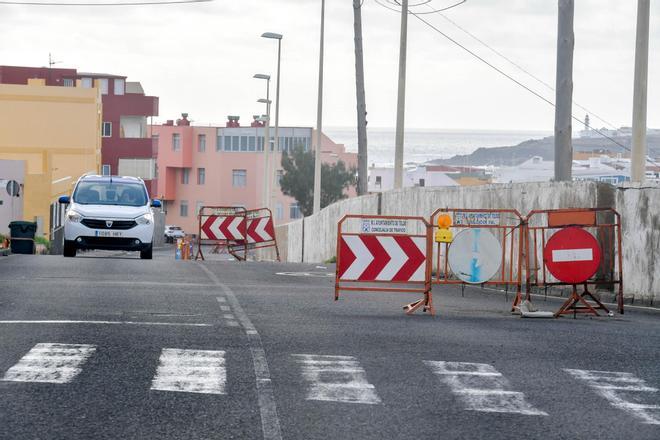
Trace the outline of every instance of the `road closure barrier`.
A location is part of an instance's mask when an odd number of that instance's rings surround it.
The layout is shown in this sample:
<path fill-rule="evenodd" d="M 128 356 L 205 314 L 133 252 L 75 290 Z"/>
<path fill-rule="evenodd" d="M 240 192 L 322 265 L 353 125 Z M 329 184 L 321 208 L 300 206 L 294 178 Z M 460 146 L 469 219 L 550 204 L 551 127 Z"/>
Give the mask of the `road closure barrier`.
<path fill-rule="evenodd" d="M 245 239 L 232 241 L 228 246 L 228 251 L 239 258 L 249 250 L 261 249 L 265 248 L 274 247 L 276 255 L 277 261 L 280 261 L 279 249 L 277 243 L 273 219 L 271 210 L 267 208 L 259 208 L 246 211 L 246 218 Z"/>
<path fill-rule="evenodd" d="M 423 298 L 403 307 L 407 314 L 411 314 L 420 308 L 434 316 L 431 288 L 431 259 L 432 245 L 430 224 L 423 217 L 354 215 L 346 215 L 338 222 L 337 245 L 337 258 L 335 282 L 335 300 L 339 300 L 339 291 L 403 292 L 423 294 Z"/>
<path fill-rule="evenodd" d="M 195 260 L 200 259 L 204 260 L 202 247 L 206 245 L 212 245 L 216 247 L 225 246 L 232 255 L 236 258 L 243 261 L 247 259 L 247 246 L 243 246 L 238 253 L 233 247 L 245 241 L 246 233 L 247 210 L 240 207 L 208 206 L 204 206 L 199 209 L 198 220 L 199 225 L 198 232 L 198 247 Z"/>
<path fill-rule="evenodd" d="M 524 218 L 514 209 L 477 209 L 439 208 L 431 215 L 430 220 L 433 231 L 435 263 L 435 270 L 432 279 L 432 284 L 491 284 L 502 285 L 515 291 L 512 311 L 521 303 L 522 298 L 524 227 Z"/>
<path fill-rule="evenodd" d="M 622 249 L 621 220 L 619 213 L 612 208 L 599 208 L 571 209 L 545 210 L 531 210 L 526 219 L 526 229 L 525 240 L 528 295 L 533 287 L 546 289 L 556 286 L 572 286 L 572 291 L 569 297 L 555 313 L 555 318 L 565 314 L 590 313 L 598 316 L 598 309 L 610 314 L 609 310 L 593 292 L 596 288 L 616 291 L 618 310 L 622 315 L 624 311 L 623 300 Z M 582 293 L 578 293 L 578 285 L 582 286 Z"/>

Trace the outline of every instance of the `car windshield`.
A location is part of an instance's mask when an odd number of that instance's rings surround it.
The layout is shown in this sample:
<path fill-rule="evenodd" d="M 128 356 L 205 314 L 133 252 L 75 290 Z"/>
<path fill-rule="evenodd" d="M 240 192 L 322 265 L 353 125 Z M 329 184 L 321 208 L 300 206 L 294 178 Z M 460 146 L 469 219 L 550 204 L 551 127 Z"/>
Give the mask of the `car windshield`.
<path fill-rule="evenodd" d="M 147 204 L 148 198 L 144 186 L 138 183 L 124 182 L 98 181 L 91 181 L 87 182 L 83 181 L 78 184 L 73 195 L 73 200 L 79 204 L 92 205 L 106 205 L 139 206 L 143 206 Z"/>

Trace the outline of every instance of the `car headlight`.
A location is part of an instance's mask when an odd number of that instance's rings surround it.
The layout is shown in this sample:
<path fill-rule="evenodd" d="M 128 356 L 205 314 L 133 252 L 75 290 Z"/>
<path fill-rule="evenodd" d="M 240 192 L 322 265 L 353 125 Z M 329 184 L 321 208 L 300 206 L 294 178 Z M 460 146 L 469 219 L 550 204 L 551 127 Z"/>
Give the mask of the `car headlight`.
<path fill-rule="evenodd" d="M 83 216 L 75 211 L 73 210 L 68 210 L 66 214 L 67 219 L 71 222 L 75 223 L 79 223 L 83 218 Z"/>
<path fill-rule="evenodd" d="M 153 221 L 153 214 L 151 213 L 147 213 L 143 215 L 137 218 L 136 217 L 136 222 L 143 225 L 146 224 L 151 224 Z"/>

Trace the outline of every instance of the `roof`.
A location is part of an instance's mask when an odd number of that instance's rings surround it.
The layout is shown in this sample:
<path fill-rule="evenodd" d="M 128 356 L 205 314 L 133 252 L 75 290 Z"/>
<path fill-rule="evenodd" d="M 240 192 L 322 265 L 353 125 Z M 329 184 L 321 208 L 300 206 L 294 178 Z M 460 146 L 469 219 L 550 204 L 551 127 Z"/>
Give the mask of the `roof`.
<path fill-rule="evenodd" d="M 77 72 L 77 75 L 80 77 L 104 78 L 115 78 L 124 79 L 128 77 L 120 75 L 103 73 L 81 72 Z"/>

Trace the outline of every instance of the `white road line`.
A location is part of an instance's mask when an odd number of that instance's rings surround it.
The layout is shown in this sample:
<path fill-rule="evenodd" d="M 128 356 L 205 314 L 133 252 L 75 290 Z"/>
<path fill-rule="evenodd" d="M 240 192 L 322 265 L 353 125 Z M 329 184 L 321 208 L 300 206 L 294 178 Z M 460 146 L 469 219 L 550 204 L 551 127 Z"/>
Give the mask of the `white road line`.
<path fill-rule="evenodd" d="M 229 312 L 231 310 L 229 306 L 227 306 L 221 305 L 220 307 L 221 311 L 225 312 Z"/>
<path fill-rule="evenodd" d="M 224 319 L 229 320 L 234 320 L 236 319 L 234 315 L 232 314 L 224 314 L 223 317 Z"/>
<path fill-rule="evenodd" d="M 218 297 L 216 298 L 219 303 L 226 303 L 226 298 L 222 297 Z"/>
<path fill-rule="evenodd" d="M 229 320 L 227 321 L 227 325 L 228 325 L 232 327 L 237 327 L 241 325 L 236 321 L 233 321 Z"/>
<path fill-rule="evenodd" d="M 103 321 L 81 320 L 0 320 L 0 324 L 53 324 L 57 325 L 62 324 L 82 324 L 105 325 L 130 325 L 163 326 L 180 326 L 203 327 L 209 327 L 213 324 L 195 323 L 181 323 L 159 322 L 149 322 L 127 321 Z"/>
<path fill-rule="evenodd" d="M 2 381 L 27 382 L 39 382 L 63 384 L 72 381 L 81 371 L 81 366 L 95 351 L 95 345 L 75 344 L 40 343 L 35 346 L 3 375 Z"/>
<path fill-rule="evenodd" d="M 225 351 L 177 349 L 165 348 L 161 353 L 159 365 L 151 386 L 151 390 L 211 394 L 224 394 L 226 381 L 225 356 Z"/>
<path fill-rule="evenodd" d="M 624 411 L 648 424 L 660 425 L 660 405 L 648 404 L 644 404 L 632 402 L 628 399 L 642 400 L 637 393 L 658 393 L 657 388 L 647 386 L 645 381 L 636 377 L 631 373 L 626 372 L 570 369 L 563 369 L 576 379 L 584 381 L 599 394 L 610 402 L 611 405 Z"/>
<path fill-rule="evenodd" d="M 201 263 L 199 266 L 208 276 L 213 282 L 217 286 L 221 289 L 227 298 L 238 320 L 242 326 L 247 336 L 253 361 L 256 381 L 256 387 L 261 419 L 263 436 L 264 440 L 282 440 L 281 431 L 277 409 L 271 382 L 269 369 L 265 353 L 261 339 L 256 329 L 238 301 L 232 290 L 220 281 L 217 276 Z"/>
<path fill-rule="evenodd" d="M 507 391 L 510 385 L 507 379 L 492 366 L 488 364 L 457 362 L 431 361 L 423 361 L 445 384 L 450 387 L 452 391 L 463 403 L 467 410 L 486 412 L 513 413 L 527 415 L 539 415 L 548 416 L 546 412 L 538 410 L 526 401 L 523 392 Z"/>
<path fill-rule="evenodd" d="M 382 402 L 375 391 L 375 387 L 368 382 L 365 371 L 360 365 L 356 358 L 349 356 L 332 356 L 301 354 L 292 355 L 301 366 L 303 378 L 309 383 L 309 387 L 306 400 L 314 400 L 336 402 L 370 404 L 378 404 Z"/>

